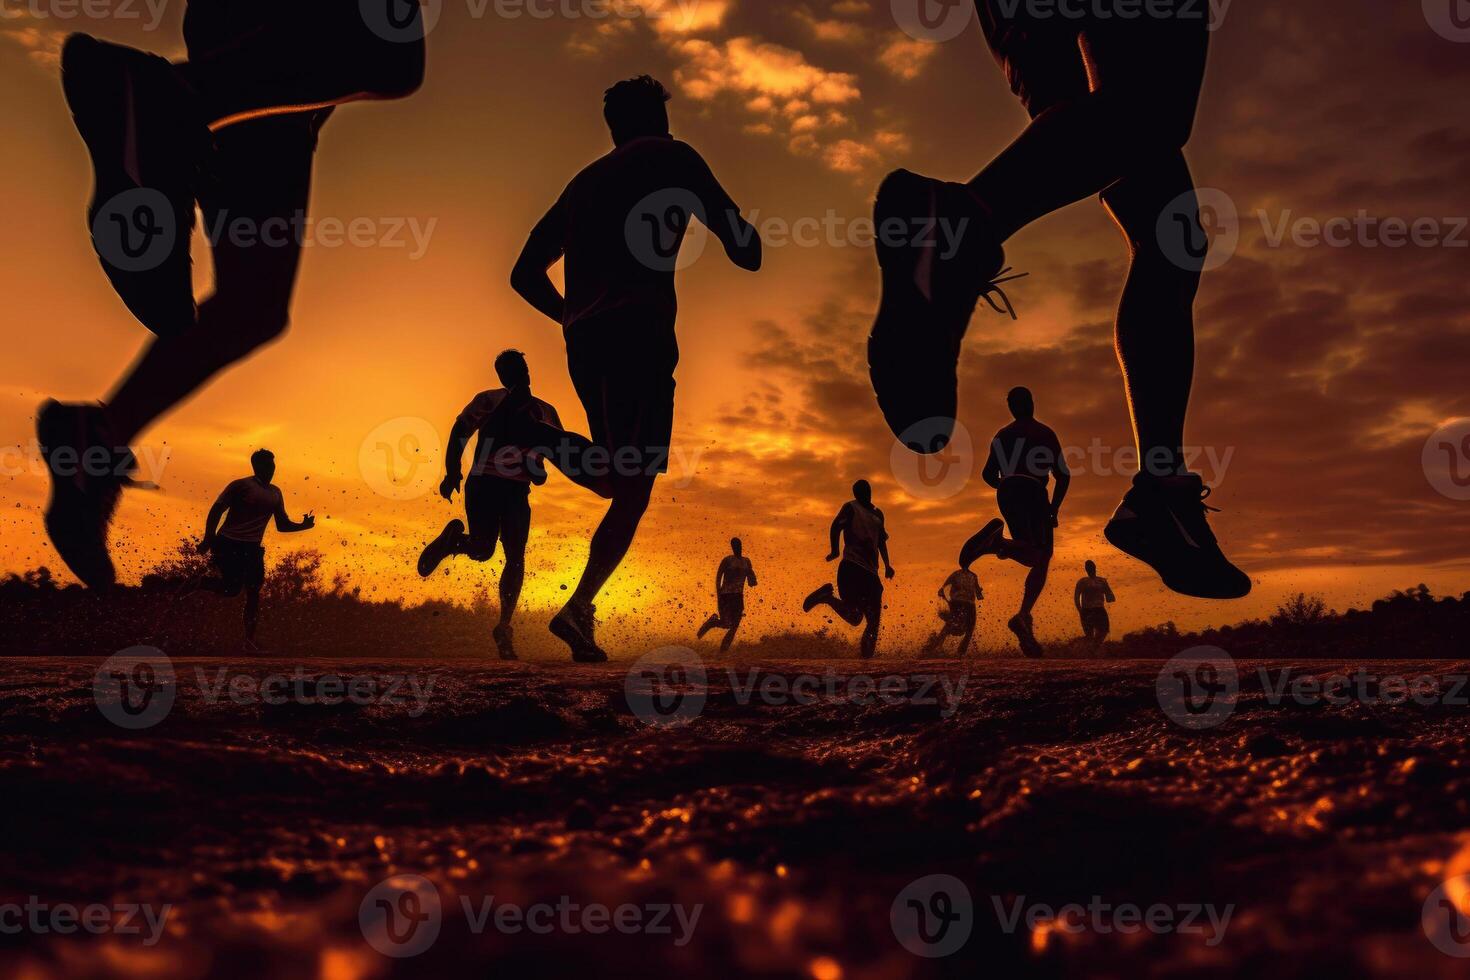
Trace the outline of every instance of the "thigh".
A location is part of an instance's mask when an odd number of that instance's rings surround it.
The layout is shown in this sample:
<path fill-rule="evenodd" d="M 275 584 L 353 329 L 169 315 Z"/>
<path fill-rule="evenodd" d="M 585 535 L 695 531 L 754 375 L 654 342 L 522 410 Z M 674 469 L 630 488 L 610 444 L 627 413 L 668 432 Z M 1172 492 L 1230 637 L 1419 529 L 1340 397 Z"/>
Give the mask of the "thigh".
<path fill-rule="evenodd" d="M 468 525 L 469 557 L 479 561 L 487 561 L 493 556 L 502 532 L 503 498 L 498 479 L 490 477 L 471 477 L 465 484 L 465 511 Z"/>
<path fill-rule="evenodd" d="M 1048 16 L 1041 16 L 1033 9 L 1035 5 L 1004 0 L 977 0 L 977 11 L 990 50 L 1004 73 L 1011 89 L 1033 118 L 1052 106 L 1086 95 L 1089 90 L 1088 75 L 1079 44 L 1080 22 L 1054 11 Z"/>
<path fill-rule="evenodd" d="M 264 548 L 256 546 L 249 549 L 246 553 L 244 560 L 244 566 L 245 572 L 244 583 L 247 588 L 253 591 L 257 591 L 262 588 L 265 580 Z"/>
<path fill-rule="evenodd" d="M 1182 138 L 1170 138 L 1171 145 L 1182 146 L 1194 119 L 1205 72 L 1210 37 L 1209 4 L 1201 0 L 1196 4 L 1175 5 L 1187 9 L 1171 16 L 1119 18 L 1091 21 L 1080 32 L 1080 48 L 1091 91 L 1118 93 L 1138 101 L 1140 113 L 1148 113 L 1164 130 L 1182 131 Z"/>
<path fill-rule="evenodd" d="M 215 135 L 215 148 L 208 158 L 209 175 L 204 179 L 199 194 L 205 234 L 212 251 L 215 275 L 215 293 L 240 295 L 262 305 L 289 306 L 306 230 L 313 160 L 322 114 L 300 114 L 259 119 L 224 129 Z"/>

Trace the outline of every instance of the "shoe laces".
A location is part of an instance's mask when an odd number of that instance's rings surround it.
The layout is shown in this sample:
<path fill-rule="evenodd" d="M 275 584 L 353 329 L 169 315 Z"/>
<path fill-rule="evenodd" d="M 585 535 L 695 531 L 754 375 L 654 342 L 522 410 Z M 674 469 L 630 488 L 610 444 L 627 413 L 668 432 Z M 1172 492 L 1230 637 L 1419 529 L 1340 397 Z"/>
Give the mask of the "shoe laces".
<path fill-rule="evenodd" d="M 1018 273 L 1006 275 L 1012 272 L 1012 267 L 1007 267 L 1000 270 L 996 277 L 984 284 L 980 295 L 994 311 L 1003 315 L 1008 314 L 1013 321 L 1019 318 L 1006 292 L 1001 288 L 1002 284 L 1017 280 L 1026 277 L 1030 273 Z M 994 296 L 999 296 L 1001 302 L 997 302 Z"/>

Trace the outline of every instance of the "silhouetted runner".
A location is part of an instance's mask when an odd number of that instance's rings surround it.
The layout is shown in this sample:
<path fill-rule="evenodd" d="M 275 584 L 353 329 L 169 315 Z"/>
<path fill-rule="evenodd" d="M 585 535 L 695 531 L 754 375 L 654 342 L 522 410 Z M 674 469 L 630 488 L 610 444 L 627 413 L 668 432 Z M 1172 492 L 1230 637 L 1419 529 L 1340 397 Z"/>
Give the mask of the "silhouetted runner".
<path fill-rule="evenodd" d="M 1147 563 L 1178 593 L 1207 598 L 1238 598 L 1250 592 L 1250 579 L 1223 556 L 1207 518 L 1209 489 L 1186 465 L 1183 448 L 1194 361 L 1193 304 L 1203 265 L 1205 244 L 1192 178 L 1181 149 L 1191 133 L 1208 51 L 1208 5 L 1151 16 L 1060 15 L 1052 6 L 1001 0 L 976 0 L 980 18 L 993 53 L 1032 118 L 1030 125 L 968 184 L 945 182 L 899 169 L 882 183 L 875 204 L 883 296 L 868 345 L 871 377 L 882 410 L 893 432 L 918 452 L 938 453 L 948 441 L 957 405 L 957 366 L 962 340 L 979 298 L 1015 317 L 1004 292 L 1004 243 L 1026 224 L 1098 192 L 1128 241 L 1131 263 L 1117 318 L 1118 346 L 1142 470 L 1104 531 L 1113 546 Z"/>
<path fill-rule="evenodd" d="M 525 444 L 554 447 L 547 457 L 572 480 L 613 502 L 592 539 L 586 569 L 569 603 L 551 620 L 551 631 L 570 647 L 574 661 L 599 662 L 607 658 L 596 642 L 594 599 L 628 552 L 659 474 L 667 472 L 674 413 L 674 371 L 677 364 L 675 269 L 691 213 L 705 222 L 737 266 L 755 272 L 761 265 L 761 242 L 697 151 L 670 136 L 666 89 L 649 76 L 620 82 L 606 92 L 604 112 L 616 148 L 580 172 L 532 232 L 512 274 L 512 286 L 533 307 L 563 326 L 571 377 L 588 418 L 591 438 L 526 426 Z M 566 297 L 551 282 L 548 269 L 564 258 Z"/>
<path fill-rule="evenodd" d="M 498 541 L 504 546 L 505 564 L 499 583 L 500 613 L 498 624 L 492 631 L 501 659 L 516 660 L 512 622 L 524 581 L 526 549 L 531 521 L 530 494 L 532 485 L 544 484 L 546 476 L 538 451 L 514 443 L 515 417 L 523 414 L 557 430 L 563 426 L 554 407 L 531 395 L 531 377 L 524 353 L 508 349 L 497 357 L 493 365 L 504 387 L 479 393 L 466 407 L 453 425 L 446 452 L 446 474 L 439 493 L 450 502 L 463 484 L 468 533 L 464 521 L 452 519 L 438 536 L 425 547 L 418 561 L 418 573 L 428 578 L 450 556 L 463 555 L 477 562 L 487 562 L 494 557 Z M 472 436 L 478 439 L 468 482 L 461 471 L 464 452 Z"/>
<path fill-rule="evenodd" d="M 1053 430 L 1035 419 L 1034 398 L 1029 390 L 1020 386 L 1009 391 L 1006 402 L 1015 420 L 995 434 L 981 478 L 996 490 L 997 505 L 1012 538 L 1004 538 L 1000 521 L 993 521 L 967 542 L 961 550 L 960 566 L 967 569 L 980 555 L 993 554 L 1029 568 L 1019 613 L 1007 623 L 1027 657 L 1040 657 L 1042 652 L 1033 632 L 1032 610 L 1044 587 L 1054 549 L 1054 531 L 1071 478 L 1059 440 Z M 1055 477 L 1055 488 L 1049 500 L 1048 484 Z"/>
<path fill-rule="evenodd" d="M 859 645 L 863 659 L 872 658 L 875 653 L 883 605 L 884 584 L 879 575 L 879 562 L 881 558 L 886 578 L 893 579 L 895 572 L 888 555 L 888 536 L 882 511 L 873 505 L 871 485 L 865 480 L 859 480 L 853 486 L 854 499 L 843 505 L 830 528 L 830 551 L 826 561 L 842 560 L 838 567 L 836 591 L 830 583 L 821 586 L 806 597 L 802 610 L 809 612 L 818 605 L 826 605 L 851 626 L 867 623 Z"/>
<path fill-rule="evenodd" d="M 747 584 L 755 588 L 757 582 L 751 561 L 743 555 L 743 546 L 740 538 L 732 538 L 731 543 L 732 553 L 724 558 L 718 567 L 716 578 L 717 613 L 705 621 L 696 634 L 700 639 L 712 629 L 719 628 L 727 631 L 719 647 L 722 652 L 729 651 L 744 615 L 744 589 Z"/>
<path fill-rule="evenodd" d="M 315 526 L 314 516 L 308 512 L 298 524 L 287 515 L 281 490 L 272 483 L 277 467 L 271 451 L 261 449 L 251 456 L 252 476 L 232 481 L 222 492 L 208 513 L 204 535 L 197 549 L 200 554 L 207 554 L 218 577 L 203 578 L 194 588 L 230 598 L 245 592 L 244 625 L 246 649 L 256 651 L 255 637 L 258 620 L 260 595 L 265 576 L 263 538 L 268 525 L 273 522 L 279 533 L 295 533 L 310 530 Z"/>
<path fill-rule="evenodd" d="M 1110 631 L 1110 622 L 1107 605 L 1116 601 L 1107 579 L 1098 576 L 1096 564 L 1090 560 L 1085 562 L 1086 576 L 1079 580 L 1074 590 L 1074 605 L 1078 612 L 1085 637 L 1093 644 L 1094 650 L 1101 649 Z"/>
<path fill-rule="evenodd" d="M 963 658 L 969 649 L 977 623 L 978 603 L 984 596 L 977 576 L 969 568 L 961 568 L 953 571 L 938 591 L 938 595 L 946 601 L 948 608 L 939 614 L 945 626 L 933 635 L 925 645 L 924 652 L 930 654 L 941 650 L 946 638 L 952 636 L 960 637 L 960 642 L 956 650 L 956 658 Z"/>
<path fill-rule="evenodd" d="M 226 0 L 192 0 L 183 19 L 188 61 L 174 64 L 144 52 L 74 33 L 62 48 L 63 86 L 76 126 L 90 153 L 96 183 L 87 215 L 98 257 L 118 296 L 156 337 L 102 405 L 44 403 L 37 419 L 38 440 L 51 472 L 52 489 L 45 526 L 61 558 L 84 583 L 96 589 L 110 586 L 116 577 L 106 542 L 111 515 L 135 465 L 128 445 L 150 424 L 182 402 L 220 371 L 285 333 L 297 268 L 317 135 L 332 106 L 357 100 L 403 97 L 418 89 L 424 70 L 423 23 L 417 5 L 395 6 L 399 0 L 328 0 L 287 6 Z M 197 199 L 212 242 L 214 293 L 196 308 L 189 249 Z M 71 461 L 80 455 L 97 461 L 83 467 Z"/>

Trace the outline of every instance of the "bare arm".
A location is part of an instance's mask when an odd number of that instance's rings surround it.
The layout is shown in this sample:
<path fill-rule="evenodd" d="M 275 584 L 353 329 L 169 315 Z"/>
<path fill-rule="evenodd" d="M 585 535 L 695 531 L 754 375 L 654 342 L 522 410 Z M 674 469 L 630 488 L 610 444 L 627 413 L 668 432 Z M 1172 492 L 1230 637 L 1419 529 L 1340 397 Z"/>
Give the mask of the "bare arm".
<path fill-rule="evenodd" d="M 757 580 L 753 568 L 753 564 L 748 566 L 747 578 L 749 586 L 754 587 L 758 585 Z"/>
<path fill-rule="evenodd" d="M 1071 473 L 1065 461 L 1064 454 L 1059 442 L 1053 440 L 1054 462 L 1052 469 L 1052 474 L 1055 480 L 1055 486 L 1052 498 L 1052 511 L 1054 519 L 1058 516 L 1064 500 L 1070 485 Z"/>
<path fill-rule="evenodd" d="M 1115 597 L 1109 585 L 1105 581 L 1104 585 L 1106 602 L 1110 603 L 1116 602 Z"/>
<path fill-rule="evenodd" d="M 735 203 L 719 182 L 708 165 L 693 148 L 684 144 L 689 154 L 689 181 L 704 210 L 700 217 L 722 244 L 728 257 L 738 267 L 752 272 L 760 270 L 763 260 L 763 246 L 757 229 L 744 219 Z"/>
<path fill-rule="evenodd" d="M 891 579 L 896 575 L 889 556 L 886 533 L 877 546 L 884 564 L 885 568 L 886 577 Z"/>
<path fill-rule="evenodd" d="M 1002 473 L 999 460 L 998 448 L 996 440 L 992 440 L 988 456 L 982 471 L 982 478 L 987 485 L 998 490 L 1002 480 Z"/>
<path fill-rule="evenodd" d="M 849 520 L 848 511 L 845 506 L 838 514 L 832 523 L 830 530 L 830 550 L 826 560 L 831 561 L 838 559 L 840 553 L 841 535 L 845 529 Z"/>
<path fill-rule="evenodd" d="M 311 530 L 315 525 L 315 520 L 313 515 L 309 513 L 305 515 L 302 521 L 298 523 L 291 520 L 287 514 L 282 496 L 274 515 L 275 528 L 282 533 L 296 533 Z"/>
<path fill-rule="evenodd" d="M 559 324 L 564 322 L 565 300 L 548 275 L 548 270 L 564 255 L 565 221 L 562 204 L 559 200 L 534 228 L 513 269 L 510 281 L 513 290 L 536 310 Z"/>
<path fill-rule="evenodd" d="M 215 540 L 219 524 L 229 507 L 227 491 L 220 496 L 209 511 L 206 520 L 205 533 L 197 550 L 201 553 L 206 552 L 212 547 Z"/>
<path fill-rule="evenodd" d="M 1074 608 L 1080 611 L 1081 609 L 1082 581 L 1079 581 L 1074 589 Z"/>

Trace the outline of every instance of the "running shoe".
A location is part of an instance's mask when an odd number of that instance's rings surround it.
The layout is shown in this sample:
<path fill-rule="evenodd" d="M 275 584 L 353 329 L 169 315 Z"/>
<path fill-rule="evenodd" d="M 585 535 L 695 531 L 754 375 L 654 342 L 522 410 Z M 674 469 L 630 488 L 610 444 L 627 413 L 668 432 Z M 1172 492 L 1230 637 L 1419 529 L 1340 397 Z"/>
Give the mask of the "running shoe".
<path fill-rule="evenodd" d="M 425 578 L 431 576 L 445 559 L 454 553 L 465 533 L 465 525 L 462 520 L 455 519 L 450 521 L 436 538 L 424 548 L 418 560 L 417 567 L 418 573 Z"/>
<path fill-rule="evenodd" d="M 61 56 L 63 90 L 77 129 L 89 151 L 94 172 L 94 190 L 87 214 L 94 248 L 111 283 L 129 310 L 158 336 L 178 335 L 196 322 L 190 255 L 197 174 L 212 142 L 191 95 L 167 60 L 131 48 L 104 42 L 84 34 L 73 34 L 65 41 Z"/>
<path fill-rule="evenodd" d="M 1205 503 L 1212 491 L 1197 474 L 1161 478 L 1140 473 L 1103 532 L 1108 541 L 1123 552 L 1151 566 L 1171 590 L 1192 597 L 1210 599 L 1235 599 L 1247 596 L 1253 587 L 1250 578 L 1225 557 L 1209 524 L 1207 513 L 1218 510 Z"/>
<path fill-rule="evenodd" d="M 549 628 L 553 635 L 569 646 L 574 663 L 602 663 L 608 660 L 607 654 L 597 646 L 595 638 L 595 606 L 581 603 L 573 599 L 550 621 Z"/>
<path fill-rule="evenodd" d="M 989 219 L 967 188 L 899 169 L 888 176 L 880 187 L 873 207 L 883 293 L 869 340 L 870 375 L 880 407 L 893 433 L 916 453 L 935 454 L 950 442 L 957 406 L 957 369 L 963 337 L 979 300 L 983 297 L 995 311 L 1016 315 L 1001 286 L 1021 275 L 1006 276 L 1004 248 L 989 227 Z"/>
<path fill-rule="evenodd" d="M 810 593 L 803 602 L 803 612 L 811 612 L 817 605 L 831 602 L 834 597 L 834 586 L 829 583 L 822 586 Z"/>
<path fill-rule="evenodd" d="M 111 445 L 101 406 L 64 405 L 52 400 L 42 405 L 37 418 L 37 440 L 50 477 L 51 492 L 44 516 L 44 526 L 56 550 L 69 569 L 90 589 L 105 590 L 115 584 L 115 570 L 107 548 L 108 529 L 123 487 L 139 485 L 132 475 L 137 465 L 130 450 Z"/>
<path fill-rule="evenodd" d="M 959 558 L 960 567 L 968 570 L 975 560 L 983 556 L 993 554 L 999 554 L 1000 545 L 1003 539 L 1004 521 L 1000 519 L 994 519 L 966 542 L 962 548 Z"/>

